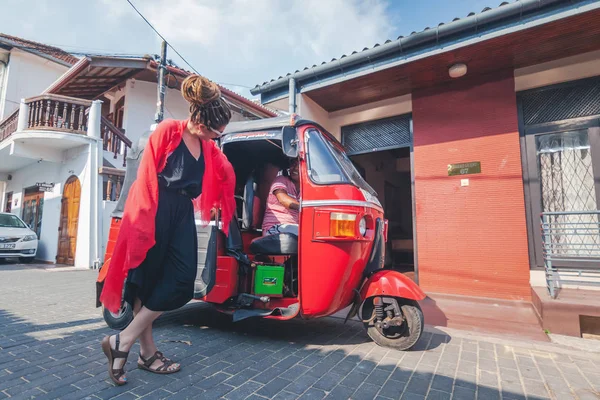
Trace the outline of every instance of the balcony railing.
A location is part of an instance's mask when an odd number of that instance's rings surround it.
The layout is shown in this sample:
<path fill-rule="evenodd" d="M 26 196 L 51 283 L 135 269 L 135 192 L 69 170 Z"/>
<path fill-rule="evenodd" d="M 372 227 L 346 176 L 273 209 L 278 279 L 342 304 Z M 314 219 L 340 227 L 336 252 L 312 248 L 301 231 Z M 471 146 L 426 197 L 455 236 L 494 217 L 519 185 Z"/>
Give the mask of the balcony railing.
<path fill-rule="evenodd" d="M 100 174 L 103 178 L 103 199 L 107 201 L 118 201 L 120 197 L 125 175 L 125 171 L 120 169 L 105 167 L 101 167 L 99 171 Z"/>
<path fill-rule="evenodd" d="M 87 134 L 88 112 L 92 102 L 87 100 L 79 99 L 56 95 L 48 94 L 27 99 L 25 102 L 29 107 L 29 112 L 26 129 L 53 130 L 70 133 L 81 134 Z"/>
<path fill-rule="evenodd" d="M 18 121 L 18 109 L 17 109 L 0 123 L 0 143 L 14 133 L 17 129 Z"/>
<path fill-rule="evenodd" d="M 555 212 L 543 213 L 541 222 L 543 245 L 543 250 L 547 287 L 551 297 L 556 298 L 559 287 L 558 283 L 582 285 L 600 285 L 600 211 L 587 211 L 585 212 Z"/>
<path fill-rule="evenodd" d="M 45 94 L 24 100 L 26 106 L 19 109 L 27 111 L 25 119 L 19 117 L 20 110 L 16 110 L 0 123 L 0 142 L 7 139 L 18 130 L 22 131 L 41 130 L 84 135 L 88 135 L 89 112 L 92 105 L 92 101 L 51 94 Z M 123 130 L 114 126 L 106 117 L 101 117 L 99 128 L 104 150 L 113 153 L 115 159 L 122 155 L 124 167 L 126 161 L 127 149 L 131 147 L 132 143 L 126 136 Z"/>
<path fill-rule="evenodd" d="M 123 160 L 123 166 L 126 166 L 127 149 L 132 147 L 132 142 L 125 136 L 125 132 L 116 126 L 109 120 L 104 115 L 101 119 L 101 137 L 103 141 L 103 149 L 110 152 L 114 155 L 113 159 L 117 159 L 119 154 L 122 154 Z"/>

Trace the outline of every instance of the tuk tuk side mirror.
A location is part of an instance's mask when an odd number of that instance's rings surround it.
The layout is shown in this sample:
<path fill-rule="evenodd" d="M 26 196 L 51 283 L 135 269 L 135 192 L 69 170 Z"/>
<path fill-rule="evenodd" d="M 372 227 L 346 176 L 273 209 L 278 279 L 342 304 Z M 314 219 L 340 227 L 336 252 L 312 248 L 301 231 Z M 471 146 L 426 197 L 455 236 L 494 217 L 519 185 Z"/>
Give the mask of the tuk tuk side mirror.
<path fill-rule="evenodd" d="M 291 126 L 286 126 L 282 128 L 282 149 L 285 155 L 291 158 L 297 158 L 298 154 L 298 141 L 296 128 Z"/>

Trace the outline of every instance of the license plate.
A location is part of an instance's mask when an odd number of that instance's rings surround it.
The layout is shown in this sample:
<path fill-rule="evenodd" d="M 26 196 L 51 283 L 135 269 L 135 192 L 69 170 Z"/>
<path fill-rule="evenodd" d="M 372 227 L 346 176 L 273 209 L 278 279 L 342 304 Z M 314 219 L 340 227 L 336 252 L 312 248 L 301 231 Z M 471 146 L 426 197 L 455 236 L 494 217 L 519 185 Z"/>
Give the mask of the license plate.
<path fill-rule="evenodd" d="M 0 244 L 0 249 L 14 249 L 16 246 L 16 244 Z"/>

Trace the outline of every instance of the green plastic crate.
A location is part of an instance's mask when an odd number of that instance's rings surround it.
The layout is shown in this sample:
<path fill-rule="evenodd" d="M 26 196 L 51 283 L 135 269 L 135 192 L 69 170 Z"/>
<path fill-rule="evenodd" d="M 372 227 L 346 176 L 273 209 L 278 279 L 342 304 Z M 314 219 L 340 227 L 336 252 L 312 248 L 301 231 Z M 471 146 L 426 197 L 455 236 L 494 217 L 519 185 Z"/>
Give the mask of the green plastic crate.
<path fill-rule="evenodd" d="M 280 266 L 264 265 L 258 265 L 255 272 L 254 287 L 254 294 L 259 295 L 282 295 L 283 293 L 284 267 Z"/>

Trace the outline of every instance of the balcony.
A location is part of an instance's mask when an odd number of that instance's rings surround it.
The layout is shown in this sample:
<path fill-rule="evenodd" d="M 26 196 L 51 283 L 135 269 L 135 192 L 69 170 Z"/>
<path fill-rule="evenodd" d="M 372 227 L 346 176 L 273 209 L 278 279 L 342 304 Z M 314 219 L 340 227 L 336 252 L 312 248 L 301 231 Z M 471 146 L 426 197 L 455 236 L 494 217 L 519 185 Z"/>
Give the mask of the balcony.
<path fill-rule="evenodd" d="M 62 162 L 65 158 L 65 152 L 72 149 L 89 144 L 96 140 L 100 139 L 106 156 L 109 152 L 116 161 L 115 165 L 121 164 L 125 166 L 127 151 L 131 146 L 131 142 L 122 130 L 113 125 L 109 120 L 100 115 L 100 102 L 50 94 L 45 94 L 24 100 L 16 111 L 0 122 L 0 157 L 3 161 L 0 166 L 0 172 L 10 172 L 39 161 Z"/>

